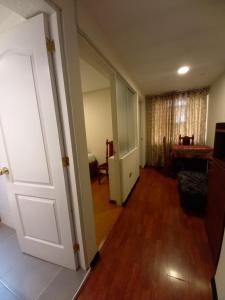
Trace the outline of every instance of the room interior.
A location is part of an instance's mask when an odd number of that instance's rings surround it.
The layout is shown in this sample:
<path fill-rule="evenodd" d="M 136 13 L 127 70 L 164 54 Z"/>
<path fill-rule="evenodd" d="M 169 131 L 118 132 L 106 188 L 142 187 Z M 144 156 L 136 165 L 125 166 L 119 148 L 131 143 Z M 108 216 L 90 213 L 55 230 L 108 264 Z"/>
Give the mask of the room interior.
<path fill-rule="evenodd" d="M 111 97 L 111 90 L 110 81 L 104 75 L 91 65 L 81 58 L 80 59 L 80 67 L 83 99 L 86 133 L 89 168 L 92 192 L 94 214 L 95 218 L 96 236 L 97 245 L 99 249 L 102 247 L 107 237 L 118 218 L 123 208 L 118 206 L 110 199 L 110 182 L 112 179 L 110 172 L 109 172 L 108 159 L 114 155 L 113 150 L 113 133 L 112 120 Z M 107 144 L 107 141 L 112 144 L 112 149 L 110 149 L 110 144 Z M 106 165 L 106 169 L 101 167 Z"/>
<path fill-rule="evenodd" d="M 136 79 L 146 99 L 146 162 L 147 166 L 142 170 L 140 178 L 129 197 L 128 207 L 124 209 L 126 221 L 121 218 L 116 222 L 123 208 L 102 200 L 103 198 L 109 200 L 109 188 L 110 176 L 98 175 L 97 164 L 105 163 L 106 139 L 113 140 L 110 115 L 110 105 L 101 105 L 98 114 L 104 109 L 104 116 L 108 116 L 103 126 L 106 131 L 103 142 L 95 143 L 98 138 L 93 131 L 99 120 L 94 113 L 97 104 L 93 105 L 93 99 L 104 100 L 104 104 L 110 102 L 110 83 L 106 78 L 82 59 L 80 61 L 82 86 L 87 79 L 82 79 L 82 68 L 88 70 L 98 78 L 97 84 L 104 82 L 89 90 L 83 87 L 84 113 L 94 119 L 94 128 L 91 122 L 86 122 L 87 143 L 89 155 L 89 161 L 96 221 L 96 232 L 98 248 L 105 242 L 104 259 L 108 260 L 112 271 L 114 264 L 114 257 L 119 262 L 114 274 L 104 261 L 91 276 L 80 299 L 89 299 L 92 292 L 99 297 L 103 294 L 113 296 L 113 291 L 124 290 L 129 297 L 155 297 L 159 299 L 167 299 L 165 295 L 180 299 L 211 299 L 211 278 L 214 294 L 216 286 L 218 297 L 223 300 L 225 294 L 224 285 L 224 276 L 225 246 L 223 241 L 225 213 L 224 194 L 224 167 L 225 139 L 224 132 L 225 112 L 224 33 L 221 29 L 224 25 L 224 4 L 212 5 L 208 0 L 205 7 L 188 3 L 182 5 L 176 2 L 176 9 L 166 6 L 161 10 L 166 26 L 160 34 L 155 34 L 155 28 L 159 27 L 159 20 L 153 16 L 159 12 L 159 7 L 152 2 L 151 19 L 145 2 L 142 8 L 143 16 L 135 6 L 130 6 L 131 12 L 118 19 L 117 27 L 112 26 L 118 12 L 118 6 L 102 1 L 101 10 L 96 10 L 93 1 L 85 0 L 85 7 L 97 24 L 104 22 L 103 35 L 112 39 L 113 49 L 129 69 L 131 76 Z M 47 268 L 43 263 L 26 257 L 18 250 L 8 261 L 0 255 L 3 264 L 12 261 L 15 266 L 8 265 L 6 273 L 0 276 L 0 288 L 17 297 L 29 290 L 21 291 L 21 282 L 10 285 L 7 273 L 11 273 L 12 282 L 19 278 L 23 279 L 22 273 L 36 280 L 36 275 L 29 271 L 23 273 L 23 269 L 42 269 L 37 276 L 49 282 L 59 273 L 51 288 L 41 285 L 35 291 L 37 296 L 47 288 L 47 296 L 67 279 L 68 274 L 62 275 L 65 271 L 49 264 Z M 18 249 L 15 238 L 15 231 L 1 224 L 0 243 L 0 253 L 10 254 L 9 249 Z M 93 27 L 86 23 L 83 18 L 82 28 L 94 42 L 99 43 L 100 38 L 94 34 Z M 7 203 L 1 202 L 1 215 L 3 223 L 8 211 Z M 139 20 L 139 26 L 135 32 L 139 36 L 138 43 L 133 39 L 134 19 Z M 0 197 L 5 200 L 4 191 L 0 178 Z M 126 89 L 120 88 L 124 92 L 119 101 L 130 92 Z M 132 177 L 131 171 L 125 172 L 124 178 Z M 112 284 L 111 290 L 104 282 L 109 279 Z M 21 254 L 28 267 L 20 264 Z M 154 23 L 150 28 L 144 25 L 150 20 Z M 111 230 L 111 241 L 104 241 Z M 123 2 L 122 7 L 126 10 L 130 3 Z M 173 16 L 173 23 L 168 18 L 168 10 Z M 190 15 L 194 10 L 193 21 L 190 25 Z M 146 27 L 151 31 L 147 33 L 150 38 L 146 41 Z M 132 98 L 138 89 L 130 90 Z M 182 31 L 177 25 L 178 21 L 183 24 Z M 138 283 L 136 278 L 141 278 L 145 284 Z M 121 127 L 127 129 L 128 125 L 121 122 Z M 126 158 L 127 149 L 120 158 Z M 74 287 L 73 274 L 70 283 Z M 85 116 L 86 121 L 90 121 L 90 117 Z M 130 194 L 124 191 L 125 198 Z M 130 165 L 136 158 L 129 160 Z M 175 41 L 181 41 L 178 46 Z"/>
<path fill-rule="evenodd" d="M 223 53 L 225 48 L 224 37 L 224 4 L 221 2 L 214 5 L 209 1 L 198 3 L 194 2 L 176 1 L 172 4 L 149 3 L 142 1 L 140 6 L 136 3 L 130 7 L 128 1 L 111 3 L 105 3 L 101 0 L 101 10 L 96 10 L 91 0 L 78 1 L 79 7 L 78 19 L 79 30 L 85 33 L 88 40 L 93 42 L 114 64 L 118 66 L 115 56 L 120 58 L 124 65 L 120 69 L 125 65 L 129 71 L 127 78 L 131 80 L 135 78 L 136 89 L 146 95 L 146 162 L 152 182 L 148 182 L 149 186 L 148 192 L 159 198 L 164 188 L 162 184 L 166 179 L 165 188 L 170 186 L 173 182 L 177 184 L 177 189 L 172 202 L 178 201 L 182 222 L 199 222 L 204 230 L 206 237 L 207 245 L 201 246 L 211 250 L 205 256 L 208 260 L 205 264 L 207 271 L 206 282 L 207 290 L 205 295 L 199 290 L 202 299 L 211 299 L 211 290 L 210 279 L 212 279 L 212 289 L 215 293 L 216 286 L 219 299 L 223 299 L 225 295 L 222 280 L 224 276 L 224 262 L 225 256 L 223 239 L 225 218 L 224 191 L 222 180 L 224 176 L 223 172 L 224 142 L 225 103 L 224 98 L 224 70 L 225 62 Z M 189 282 L 186 276 L 178 276 L 179 272 L 184 274 L 187 270 L 177 267 L 177 271 L 175 267 L 168 276 Z M 181 219 L 176 219 L 177 207 L 169 219 L 167 226 Z M 187 299 L 197 299 L 193 282 L 193 289 Z M 118 11 L 127 11 L 128 6 L 130 13 L 124 13 L 123 18 L 119 18 Z M 114 52 L 109 52 L 105 45 L 111 44 Z M 185 293 L 180 292 L 180 298 L 185 300 Z M 84 292 L 84 299 L 90 289 L 87 287 Z M 150 288 L 147 295 L 155 295 Z M 168 245 L 161 240 L 161 247 Z M 154 227 L 149 219 L 150 228 Z M 155 174 L 156 182 L 150 170 Z M 190 237 L 194 232 L 190 228 Z M 92 284 L 96 283 L 93 275 Z M 166 298 L 167 292 L 161 294 Z M 159 231 L 155 224 L 155 232 Z M 154 270 L 154 260 L 152 260 L 152 266 Z M 141 176 L 143 181 L 148 179 Z M 191 251 L 187 245 L 187 252 Z M 163 176 L 156 175 L 155 171 Z M 109 240 L 108 247 L 112 246 Z M 161 185 L 157 190 L 157 184 Z M 156 295 L 160 294 L 157 289 Z M 150 206 L 154 210 L 154 205 Z"/>

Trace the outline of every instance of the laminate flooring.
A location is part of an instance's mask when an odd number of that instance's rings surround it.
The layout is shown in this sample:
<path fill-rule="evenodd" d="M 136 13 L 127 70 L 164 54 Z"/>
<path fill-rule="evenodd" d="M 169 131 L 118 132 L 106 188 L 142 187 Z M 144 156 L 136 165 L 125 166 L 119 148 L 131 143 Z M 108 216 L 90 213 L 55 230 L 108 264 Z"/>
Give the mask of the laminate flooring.
<path fill-rule="evenodd" d="M 110 202 L 109 187 L 108 179 L 106 176 L 101 179 L 101 183 L 100 184 L 96 178 L 92 182 L 92 192 L 93 202 L 94 214 L 96 234 L 96 239 L 97 245 L 100 249 L 104 243 L 117 220 L 121 213 L 123 209 L 123 207 Z"/>
<path fill-rule="evenodd" d="M 185 214 L 180 205 L 176 180 L 166 177 L 153 168 L 146 168 L 141 171 L 141 176 L 129 198 L 128 202 L 109 235 L 101 251 L 101 258 L 95 269 L 91 273 L 79 296 L 78 300 L 121 300 L 126 299 L 133 300 L 146 299 L 156 300 L 212 300 L 210 281 L 213 271 L 213 264 L 204 225 L 203 219 Z"/>

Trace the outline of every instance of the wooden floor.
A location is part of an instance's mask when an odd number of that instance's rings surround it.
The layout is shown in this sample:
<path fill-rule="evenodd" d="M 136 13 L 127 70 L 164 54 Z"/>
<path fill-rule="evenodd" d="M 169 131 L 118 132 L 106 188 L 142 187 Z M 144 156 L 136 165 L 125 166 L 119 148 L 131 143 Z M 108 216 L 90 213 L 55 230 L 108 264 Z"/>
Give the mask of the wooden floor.
<path fill-rule="evenodd" d="M 100 247 L 102 245 L 112 229 L 124 207 L 117 206 L 116 204 L 109 202 L 110 198 L 109 193 L 109 186 L 107 177 L 101 178 L 101 184 L 99 184 L 98 180 L 92 180 L 92 192 L 94 209 L 94 213 L 96 232 L 96 238 L 97 246 Z"/>
<path fill-rule="evenodd" d="M 147 168 L 142 171 L 141 177 L 134 190 L 128 202 L 105 243 L 101 253 L 101 260 L 91 274 L 78 299 L 83 300 L 101 299 L 113 300 L 132 299 L 137 300 L 141 299 L 162 300 L 211 300 L 211 294 L 210 281 L 213 270 L 212 260 L 205 231 L 203 220 L 199 218 L 186 215 L 180 207 L 176 180 L 165 177 L 153 169 Z"/>

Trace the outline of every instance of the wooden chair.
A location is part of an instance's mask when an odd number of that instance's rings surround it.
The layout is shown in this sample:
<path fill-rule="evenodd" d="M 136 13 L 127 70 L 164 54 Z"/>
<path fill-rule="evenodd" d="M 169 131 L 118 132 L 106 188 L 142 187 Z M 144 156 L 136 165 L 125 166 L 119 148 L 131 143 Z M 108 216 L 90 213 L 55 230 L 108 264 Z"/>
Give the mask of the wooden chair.
<path fill-rule="evenodd" d="M 187 136 L 183 136 L 183 138 L 180 133 L 179 138 L 179 145 L 194 145 L 194 133 L 191 137 Z"/>
<path fill-rule="evenodd" d="M 108 176 L 108 158 L 114 155 L 113 142 L 114 141 L 109 141 L 107 138 L 106 143 L 106 162 L 98 166 L 98 180 L 100 185 L 101 181 L 101 176 L 104 175 Z"/>

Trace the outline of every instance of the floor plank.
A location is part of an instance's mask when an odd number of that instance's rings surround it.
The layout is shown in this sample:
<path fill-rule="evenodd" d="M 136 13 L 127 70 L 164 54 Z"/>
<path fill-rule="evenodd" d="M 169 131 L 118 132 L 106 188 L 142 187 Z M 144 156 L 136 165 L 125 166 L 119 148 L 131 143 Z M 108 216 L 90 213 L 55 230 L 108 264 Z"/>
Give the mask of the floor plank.
<path fill-rule="evenodd" d="M 98 179 L 92 181 L 92 193 L 93 199 L 94 213 L 96 232 L 96 238 L 97 246 L 100 247 L 102 245 L 112 229 L 123 209 L 122 207 L 110 202 L 109 187 L 108 180 L 105 176 L 99 185 Z"/>
<path fill-rule="evenodd" d="M 101 254 L 101 259 L 99 263 L 91 274 L 78 299 L 82 300 L 101 299 L 132 299 L 187 300 L 211 300 L 210 280 L 213 272 L 213 265 L 205 230 L 203 220 L 193 216 L 189 216 L 184 213 L 180 206 L 176 180 L 164 176 L 152 168 L 147 168 L 142 171 L 140 179 L 130 197 L 126 207 L 121 214 L 103 247 Z"/>

